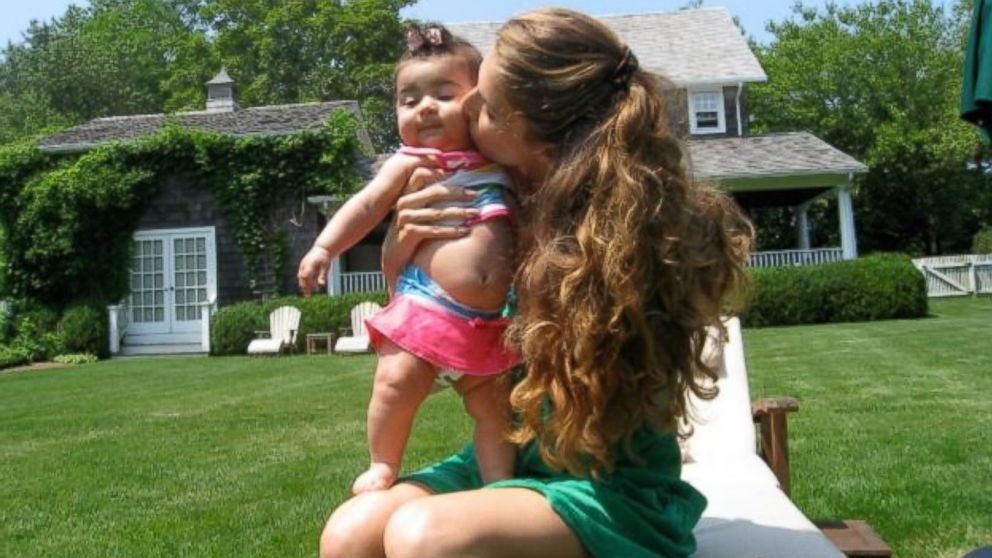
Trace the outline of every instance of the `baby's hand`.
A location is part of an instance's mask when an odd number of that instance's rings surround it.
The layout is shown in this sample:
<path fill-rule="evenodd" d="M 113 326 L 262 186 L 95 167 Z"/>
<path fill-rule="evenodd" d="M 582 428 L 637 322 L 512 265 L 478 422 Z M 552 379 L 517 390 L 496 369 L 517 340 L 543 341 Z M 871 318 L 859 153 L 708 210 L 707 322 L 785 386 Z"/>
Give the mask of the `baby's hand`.
<path fill-rule="evenodd" d="M 308 252 L 301 261 L 298 270 L 298 283 L 304 297 L 309 297 L 317 286 L 322 289 L 326 287 L 326 277 L 331 261 L 330 253 L 326 249 L 315 245 Z"/>

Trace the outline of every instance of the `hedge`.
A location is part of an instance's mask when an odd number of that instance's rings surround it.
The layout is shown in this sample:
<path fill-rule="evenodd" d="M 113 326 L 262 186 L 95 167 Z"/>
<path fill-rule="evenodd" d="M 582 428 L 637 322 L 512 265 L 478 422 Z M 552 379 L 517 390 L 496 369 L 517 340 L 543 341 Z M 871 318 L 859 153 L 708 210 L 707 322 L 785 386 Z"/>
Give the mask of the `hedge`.
<path fill-rule="evenodd" d="M 94 303 L 80 303 L 69 307 L 63 315 L 59 323 L 59 329 L 63 342 L 63 350 L 67 353 L 85 353 L 97 355 L 101 358 L 109 358 L 109 318 L 104 306 Z"/>
<path fill-rule="evenodd" d="M 974 235 L 972 249 L 972 253 L 981 255 L 986 254 L 992 254 L 992 227 L 985 227 Z"/>
<path fill-rule="evenodd" d="M 928 311 L 925 281 L 922 274 L 913 266 L 909 257 L 901 254 L 878 254 L 857 259 L 814 266 L 767 268 L 758 268 L 751 271 L 753 292 L 749 307 L 742 314 L 743 323 L 750 327 L 838 322 L 845 322 L 924 317 Z"/>
<path fill-rule="evenodd" d="M 250 341 L 256 337 L 255 331 L 268 330 L 268 317 L 273 310 L 281 306 L 293 306 L 301 310 L 301 322 L 297 337 L 296 347 L 299 352 L 305 347 L 306 334 L 317 332 L 337 332 L 341 328 L 350 326 L 350 309 L 362 301 L 372 301 L 384 306 L 388 296 L 383 292 L 377 293 L 355 293 L 337 297 L 318 295 L 307 298 L 296 296 L 277 297 L 263 302 L 254 301 L 238 303 L 221 308 L 212 319 L 211 328 L 211 355 L 244 355 Z"/>
<path fill-rule="evenodd" d="M 0 369 L 28 364 L 31 362 L 31 358 L 24 349 L 17 347 L 2 345 L 0 345 Z"/>
<path fill-rule="evenodd" d="M 108 318 L 103 306 L 94 302 L 73 304 L 61 316 L 57 310 L 26 299 L 9 302 L 8 313 L 0 313 L 0 369 L 48 359 L 68 353 L 87 353 L 104 357 L 109 356 Z"/>

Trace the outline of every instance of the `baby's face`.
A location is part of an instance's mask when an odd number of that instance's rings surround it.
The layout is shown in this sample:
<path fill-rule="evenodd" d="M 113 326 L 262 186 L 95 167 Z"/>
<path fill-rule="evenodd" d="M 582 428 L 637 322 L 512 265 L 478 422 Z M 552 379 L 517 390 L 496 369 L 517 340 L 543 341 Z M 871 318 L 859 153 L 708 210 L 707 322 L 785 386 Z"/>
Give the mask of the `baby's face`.
<path fill-rule="evenodd" d="M 404 63 L 396 76 L 396 109 L 399 134 L 405 145 L 416 147 L 429 147 L 447 151 L 470 149 L 471 145 L 467 121 L 462 111 L 462 99 L 473 87 L 471 76 L 463 61 L 452 55 L 418 60 L 411 60 Z"/>

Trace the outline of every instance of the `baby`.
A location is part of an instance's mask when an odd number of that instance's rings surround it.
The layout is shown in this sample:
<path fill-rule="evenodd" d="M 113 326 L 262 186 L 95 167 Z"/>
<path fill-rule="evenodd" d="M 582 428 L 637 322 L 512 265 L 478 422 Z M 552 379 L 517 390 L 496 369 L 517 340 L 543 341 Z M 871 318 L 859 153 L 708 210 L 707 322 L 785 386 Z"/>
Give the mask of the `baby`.
<path fill-rule="evenodd" d="M 509 422 L 508 386 L 497 376 L 520 362 L 518 353 L 504 344 L 503 335 L 509 323 L 505 316 L 513 273 L 515 240 L 508 200 L 509 176 L 473 149 L 468 122 L 462 111 L 462 99 L 475 85 L 482 56 L 473 46 L 434 23 L 422 29 L 413 27 L 407 31 L 407 52 L 400 58 L 395 71 L 395 103 L 399 133 L 404 146 L 385 162 L 373 180 L 344 204 L 327 225 L 300 264 L 301 285 L 308 285 L 311 276 L 324 273 L 332 259 L 358 242 L 382 220 L 393 207 L 423 156 L 432 157 L 449 174 L 443 182 L 470 190 L 468 234 L 462 238 L 424 241 L 400 274 L 390 304 L 366 322 L 379 359 L 367 419 L 371 464 L 351 486 L 354 493 L 385 489 L 395 483 L 416 411 L 439 377 L 453 382 L 475 424 L 474 437 L 481 477 L 485 483 L 513 476 L 515 447 L 503 438 Z"/>

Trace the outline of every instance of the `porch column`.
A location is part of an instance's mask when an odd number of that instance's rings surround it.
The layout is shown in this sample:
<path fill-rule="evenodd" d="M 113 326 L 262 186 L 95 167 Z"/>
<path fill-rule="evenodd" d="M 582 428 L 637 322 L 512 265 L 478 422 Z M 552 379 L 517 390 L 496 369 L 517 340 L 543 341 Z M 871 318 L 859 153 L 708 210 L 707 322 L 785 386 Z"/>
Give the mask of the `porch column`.
<path fill-rule="evenodd" d="M 810 241 L 808 219 L 808 204 L 804 204 L 797 207 L 797 221 L 796 225 L 797 241 L 798 248 L 802 250 L 810 250 Z"/>
<path fill-rule="evenodd" d="M 857 246 L 853 207 L 852 201 L 849 189 L 851 184 L 846 184 L 837 187 L 838 208 L 842 253 L 844 260 L 857 258 Z"/>
<path fill-rule="evenodd" d="M 339 255 L 332 260 L 328 274 L 327 281 L 328 294 L 331 296 L 339 296 L 343 294 L 341 263 L 341 259 Z"/>
<path fill-rule="evenodd" d="M 118 319 L 119 313 L 119 306 L 107 306 L 109 326 L 109 351 L 112 355 L 116 355 L 120 350 L 120 340 Z"/>

